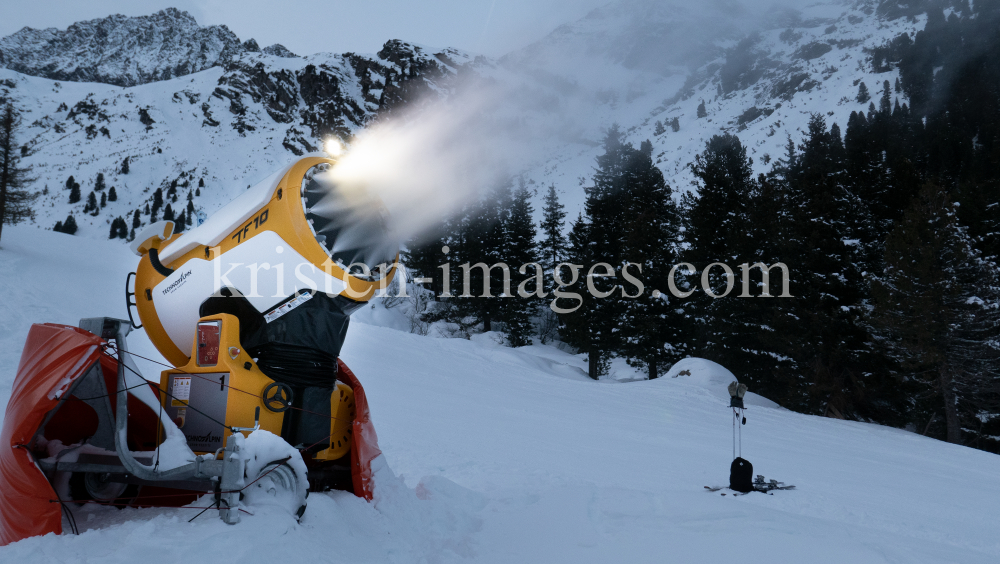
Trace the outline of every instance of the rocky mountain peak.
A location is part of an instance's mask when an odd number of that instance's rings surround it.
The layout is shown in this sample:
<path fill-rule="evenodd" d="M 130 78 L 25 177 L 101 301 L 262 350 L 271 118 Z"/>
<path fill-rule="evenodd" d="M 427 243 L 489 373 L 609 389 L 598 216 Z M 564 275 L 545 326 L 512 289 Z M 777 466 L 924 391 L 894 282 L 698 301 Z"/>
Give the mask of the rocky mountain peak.
<path fill-rule="evenodd" d="M 188 12 L 173 8 L 168 8 L 147 16 L 129 17 L 119 14 L 73 24 L 63 31 L 53 28 L 41 30 L 26 27 L 11 35 L 0 39 L 0 65 L 24 74 L 65 81 L 101 82 L 121 86 L 129 86 L 173 78 L 209 68 L 242 51 L 243 47 L 238 37 L 225 26 L 200 26 Z"/>
<path fill-rule="evenodd" d="M 269 55 L 282 58 L 296 58 L 299 56 L 280 44 L 273 44 L 273 45 L 266 47 L 262 51 L 263 53 Z"/>

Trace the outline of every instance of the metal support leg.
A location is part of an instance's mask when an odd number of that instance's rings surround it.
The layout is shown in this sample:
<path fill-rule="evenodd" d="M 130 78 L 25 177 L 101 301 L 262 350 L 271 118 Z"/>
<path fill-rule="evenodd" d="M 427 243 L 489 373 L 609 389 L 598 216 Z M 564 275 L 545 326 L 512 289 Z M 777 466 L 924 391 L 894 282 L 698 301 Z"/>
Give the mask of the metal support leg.
<path fill-rule="evenodd" d="M 246 466 L 243 452 L 245 439 L 241 433 L 233 433 L 227 440 L 224 452 L 223 468 L 220 487 L 221 491 L 219 510 L 221 519 L 228 524 L 236 524 L 240 522 L 240 518 L 238 508 L 240 500 L 240 491 L 245 485 L 244 475 Z"/>

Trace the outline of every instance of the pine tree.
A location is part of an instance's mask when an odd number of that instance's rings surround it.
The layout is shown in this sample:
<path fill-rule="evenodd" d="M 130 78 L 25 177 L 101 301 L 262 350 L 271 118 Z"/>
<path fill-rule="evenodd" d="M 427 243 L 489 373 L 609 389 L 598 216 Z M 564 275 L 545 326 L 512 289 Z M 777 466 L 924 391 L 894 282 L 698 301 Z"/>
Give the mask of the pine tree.
<path fill-rule="evenodd" d="M 874 281 L 875 311 L 873 318 L 879 340 L 902 366 L 905 375 L 904 384 L 917 387 L 911 397 L 931 397 L 939 408 L 918 399 L 918 408 L 927 419 L 942 411 L 945 424 L 944 439 L 954 443 L 963 443 L 963 422 L 975 424 L 982 413 L 997 410 L 994 375 L 998 368 L 995 336 L 1000 328 L 997 269 L 995 264 L 984 261 L 958 220 L 956 207 L 941 186 L 926 184 L 886 241 L 885 271 Z"/>
<path fill-rule="evenodd" d="M 697 116 L 698 118 L 702 118 L 707 117 L 707 113 L 704 101 L 702 100 L 698 106 L 697 109 Z"/>
<path fill-rule="evenodd" d="M 57 222 L 53 230 L 53 231 L 67 234 L 72 235 L 76 233 L 77 229 L 77 225 L 74 217 L 70 214 L 64 222 Z"/>
<path fill-rule="evenodd" d="M 428 279 L 431 281 L 421 286 L 431 292 L 435 301 L 443 291 L 443 276 L 438 267 L 449 259 L 442 251 L 446 244 L 446 227 L 443 223 L 430 229 L 423 234 L 415 236 L 406 242 L 402 253 L 402 260 L 411 278 L 421 278 Z"/>
<path fill-rule="evenodd" d="M 174 221 L 174 213 L 170 203 L 167 203 L 163 215 L 163 220 L 170 221 Z"/>
<path fill-rule="evenodd" d="M 205 185 L 204 178 L 203 177 L 199 179 L 198 188 L 202 188 L 206 186 Z"/>
<path fill-rule="evenodd" d="M 644 285 L 642 292 L 634 283 L 624 282 L 620 288 L 624 304 L 624 323 L 620 331 L 623 343 L 621 351 L 630 365 L 647 369 L 650 380 L 657 378 L 661 371 L 681 358 L 683 347 L 681 340 L 682 322 L 677 312 L 678 306 L 670 301 L 672 297 L 663 294 L 653 295 L 654 290 L 667 287 L 666 282 L 669 270 L 677 255 L 679 216 L 670 188 L 652 161 L 652 144 L 645 140 L 638 151 L 631 152 L 625 171 L 627 180 L 625 224 L 622 258 L 624 265 L 622 275 L 630 274 Z"/>
<path fill-rule="evenodd" d="M 883 84 L 883 92 L 880 100 L 879 113 L 882 116 L 887 119 L 891 116 L 892 110 L 891 87 L 889 81 L 885 80 Z"/>
<path fill-rule="evenodd" d="M 105 177 L 103 173 L 99 172 L 96 177 L 95 182 L 95 191 L 103 191 L 106 187 Z"/>
<path fill-rule="evenodd" d="M 531 344 L 531 336 L 533 329 L 531 320 L 539 302 L 533 296 L 525 297 L 519 295 L 520 284 L 524 281 L 524 290 L 529 294 L 537 294 L 536 277 L 537 269 L 530 264 L 537 264 L 535 239 L 536 231 L 533 219 L 533 208 L 530 201 L 534 194 L 520 177 L 518 188 L 513 192 L 504 228 L 505 242 L 502 258 L 510 267 L 512 280 L 511 284 L 512 296 L 501 300 L 500 319 L 503 323 L 507 342 L 512 348 Z M 522 274 L 518 269 L 523 265 L 528 265 Z"/>
<path fill-rule="evenodd" d="M 605 324 L 599 324 L 602 315 L 596 306 L 597 298 L 588 293 L 586 285 L 585 272 L 569 267 L 560 268 L 560 279 L 567 284 L 559 288 L 564 297 L 553 299 L 555 306 L 566 313 L 560 313 L 563 325 L 559 332 L 563 340 L 588 356 L 588 376 L 595 380 L 606 374 L 610 365 L 609 344 L 602 339 L 601 330 Z M 572 224 L 569 235 L 569 252 L 568 263 L 575 265 L 583 265 L 584 269 L 593 264 L 595 256 L 591 244 L 591 226 L 581 214 Z"/>
<path fill-rule="evenodd" d="M 12 105 L 8 105 L 0 111 L 0 236 L 4 224 L 16 225 L 22 221 L 34 219 L 34 212 L 32 205 L 39 195 L 28 192 L 26 186 L 34 180 L 28 178 L 29 169 L 20 167 L 20 156 L 16 148 L 15 137 L 19 121 L 18 117 Z"/>
<path fill-rule="evenodd" d="M 111 222 L 110 228 L 109 239 L 114 239 L 118 237 L 119 225 L 119 219 L 117 218 Z"/>
<path fill-rule="evenodd" d="M 102 192 L 100 202 L 100 207 L 104 209 L 107 205 L 108 197 L 107 199 L 107 194 Z"/>
<path fill-rule="evenodd" d="M 512 298 L 504 296 L 505 288 L 501 268 L 490 269 L 488 274 L 473 265 L 481 263 L 488 267 L 500 263 L 504 263 L 508 238 L 506 229 L 509 221 L 512 197 L 512 178 L 504 177 L 496 182 L 481 200 L 468 208 L 458 228 L 455 248 L 458 252 L 456 260 L 469 267 L 460 266 L 456 270 L 461 272 L 458 276 L 458 288 L 462 288 L 463 293 L 453 300 L 457 315 L 472 319 L 476 323 L 482 323 L 484 331 L 493 331 L 493 321 L 500 321 L 502 309 L 506 306 L 501 302 Z M 468 295 L 464 293 L 464 277 L 466 267 L 469 273 Z M 484 297 L 482 293 L 484 288 L 489 290 L 490 297 Z M 512 283 L 511 294 L 515 291 Z"/>
<path fill-rule="evenodd" d="M 130 157 L 125 157 L 121 165 L 121 174 L 129 174 L 130 167 L 129 158 Z"/>
<path fill-rule="evenodd" d="M 871 98 L 867 87 L 865 83 L 861 81 L 859 88 L 858 93 L 855 100 L 859 103 L 863 103 L 868 102 Z"/>
<path fill-rule="evenodd" d="M 666 132 L 666 130 L 661 120 L 656 120 L 654 128 L 654 136 L 659 136 Z"/>
<path fill-rule="evenodd" d="M 69 198 L 69 203 L 71 204 L 79 202 L 81 198 L 80 189 L 80 185 L 75 183 L 71 187 Z"/>
<path fill-rule="evenodd" d="M 603 142 L 604 153 L 597 158 L 597 169 L 593 178 L 593 186 L 585 188 L 587 196 L 585 203 L 586 217 L 575 222 L 570 234 L 570 262 L 588 269 L 593 268 L 595 276 L 588 276 L 589 271 L 579 273 L 578 280 L 573 289 L 579 296 L 579 307 L 562 318 L 565 328 L 561 333 L 566 342 L 588 355 L 588 375 L 595 380 L 607 373 L 611 357 L 620 347 L 620 332 L 624 303 L 614 292 L 620 278 L 627 209 L 625 196 L 629 188 L 627 168 L 635 149 L 624 141 L 624 135 L 616 123 L 607 130 Z M 560 299 L 559 302 L 571 302 L 562 309 L 570 309 L 575 306 L 570 299 Z M 597 263 L 606 263 L 608 268 L 597 266 Z M 594 293 L 608 297 L 597 298 Z"/>
<path fill-rule="evenodd" d="M 117 201 L 117 195 L 116 190 L 114 186 L 113 186 L 109 188 L 108 197 L 108 201 Z"/>
<path fill-rule="evenodd" d="M 859 319 L 865 314 L 868 291 L 864 273 L 873 269 L 872 254 L 876 249 L 879 234 L 868 213 L 866 203 L 845 187 L 843 156 L 839 136 L 827 131 L 823 117 L 817 114 L 810 119 L 808 134 L 800 153 L 786 163 L 779 180 L 782 184 L 787 213 L 780 255 L 795 258 L 789 265 L 792 297 L 775 301 L 776 315 L 767 344 L 776 347 L 778 356 L 791 360 L 776 368 L 786 393 L 782 404 L 802 411 L 855 419 L 882 417 L 886 420 L 899 415 L 898 397 L 892 397 L 891 387 L 874 368 L 877 360 L 867 353 L 866 344 L 870 339 Z"/>
<path fill-rule="evenodd" d="M 133 214 L 132 223 L 132 227 L 133 229 L 137 228 L 141 226 L 141 221 L 140 214 L 139 210 L 135 210 Z"/>
<path fill-rule="evenodd" d="M 154 192 L 153 197 L 153 201 L 152 205 L 151 214 L 153 216 L 157 215 L 159 210 L 163 204 L 163 194 L 161 188 L 157 188 Z M 155 222 L 151 218 L 150 223 Z"/>
<path fill-rule="evenodd" d="M 85 214 L 86 213 L 91 212 L 95 212 L 99 210 L 95 192 L 93 191 L 89 193 L 87 201 L 83 210 Z"/>
<path fill-rule="evenodd" d="M 670 122 L 670 124 L 672 131 L 676 133 L 680 130 L 679 119 L 678 117 L 674 117 Z"/>
<path fill-rule="evenodd" d="M 544 285 L 544 292 L 552 299 L 551 294 L 555 283 L 552 276 L 555 267 L 566 259 L 568 248 L 568 242 L 563 232 L 566 213 L 563 206 L 559 201 L 554 184 L 551 184 L 544 199 L 543 218 L 540 225 L 542 239 L 538 247 L 539 262 L 542 266 L 545 274 Z M 559 317 L 546 303 L 546 307 L 540 308 L 539 321 L 539 336 L 543 343 L 555 338 L 560 324 Z"/>
<path fill-rule="evenodd" d="M 72 189 L 75 183 L 75 180 L 73 175 L 72 175 L 67 178 L 65 185 L 65 187 L 68 191 Z"/>
<path fill-rule="evenodd" d="M 543 218 L 539 226 L 541 230 L 542 240 L 539 247 L 539 258 L 546 274 L 546 292 L 551 291 L 551 273 L 557 265 L 565 259 L 567 251 L 567 239 L 563 232 L 566 214 L 564 207 L 559 201 L 555 186 L 551 184 L 544 199 Z"/>
<path fill-rule="evenodd" d="M 690 353 L 718 362 L 725 366 L 740 366 L 744 382 L 768 396 L 778 389 L 771 377 L 773 363 L 760 339 L 770 322 L 769 313 L 776 303 L 754 297 L 739 297 L 761 295 L 762 273 L 748 266 L 762 262 L 769 266 L 781 259 L 768 242 L 781 239 L 781 221 L 776 216 L 773 190 L 765 195 L 761 180 L 753 177 L 751 165 L 746 149 L 735 135 L 716 135 L 708 141 L 704 152 L 696 157 L 691 169 L 698 181 L 698 198 L 684 198 L 685 216 L 684 242 L 688 248 L 681 253 L 682 260 L 693 265 L 702 276 L 689 277 L 684 269 L 677 269 L 676 283 L 680 292 L 692 292 L 688 297 L 678 300 L 690 325 L 686 342 Z M 780 273 L 774 270 L 769 286 L 770 296 L 781 294 Z M 740 266 L 741 262 L 756 271 L 744 275 Z M 744 276 L 749 282 L 745 292 L 742 283 Z"/>

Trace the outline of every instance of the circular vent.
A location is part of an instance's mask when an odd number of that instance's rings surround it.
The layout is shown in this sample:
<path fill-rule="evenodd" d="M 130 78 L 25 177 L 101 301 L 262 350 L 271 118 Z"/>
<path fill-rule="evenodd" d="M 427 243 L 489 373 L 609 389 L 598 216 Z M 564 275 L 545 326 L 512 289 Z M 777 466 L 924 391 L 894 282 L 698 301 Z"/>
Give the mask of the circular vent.
<path fill-rule="evenodd" d="M 378 281 L 388 273 L 398 253 L 398 245 L 388 229 L 388 213 L 381 201 L 362 189 L 346 189 L 335 182 L 329 173 L 331 164 L 323 163 L 309 169 L 303 178 L 301 189 L 302 203 L 306 218 L 315 237 L 333 261 L 346 272 L 360 279 Z"/>

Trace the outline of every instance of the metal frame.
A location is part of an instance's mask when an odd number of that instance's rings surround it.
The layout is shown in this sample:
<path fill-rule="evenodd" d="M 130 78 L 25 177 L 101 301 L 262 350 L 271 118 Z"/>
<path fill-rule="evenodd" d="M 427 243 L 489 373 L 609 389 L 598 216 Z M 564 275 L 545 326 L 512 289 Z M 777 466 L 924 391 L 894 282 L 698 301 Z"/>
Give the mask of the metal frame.
<path fill-rule="evenodd" d="M 96 378 L 104 401 L 97 405 L 86 402 L 98 411 L 100 423 L 114 422 L 114 448 L 117 456 L 82 455 L 77 462 L 53 462 L 37 461 L 39 467 L 46 471 L 106 473 L 123 482 L 166 487 L 218 492 L 220 518 L 229 525 L 240 522 L 238 506 L 245 473 L 246 461 L 243 451 L 244 436 L 239 431 L 252 429 L 237 429 L 228 437 L 221 460 L 199 456 L 192 462 L 166 471 L 144 463 L 127 448 L 128 397 L 129 391 L 127 370 L 138 378 L 141 374 L 128 352 L 126 337 L 133 327 L 130 321 L 108 318 L 87 318 L 80 321 L 80 328 L 96 334 L 106 341 L 115 341 L 118 355 L 117 386 L 117 405 L 112 418 L 110 402 L 103 377 Z M 140 398 L 142 390 L 155 398 L 150 389 L 139 386 L 133 395 L 148 404 L 149 398 Z M 161 425 L 176 428 L 175 422 L 164 416 L 160 416 Z M 108 417 L 100 417 L 103 409 Z"/>

